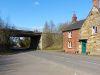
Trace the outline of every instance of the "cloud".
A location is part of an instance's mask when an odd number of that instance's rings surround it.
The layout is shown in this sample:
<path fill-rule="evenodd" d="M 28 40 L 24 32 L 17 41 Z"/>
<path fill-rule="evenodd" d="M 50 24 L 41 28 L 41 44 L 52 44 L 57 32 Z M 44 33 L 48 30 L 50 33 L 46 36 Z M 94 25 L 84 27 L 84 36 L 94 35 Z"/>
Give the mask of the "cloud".
<path fill-rule="evenodd" d="M 34 4 L 36 6 L 40 5 L 40 2 L 39 1 L 35 1 Z"/>

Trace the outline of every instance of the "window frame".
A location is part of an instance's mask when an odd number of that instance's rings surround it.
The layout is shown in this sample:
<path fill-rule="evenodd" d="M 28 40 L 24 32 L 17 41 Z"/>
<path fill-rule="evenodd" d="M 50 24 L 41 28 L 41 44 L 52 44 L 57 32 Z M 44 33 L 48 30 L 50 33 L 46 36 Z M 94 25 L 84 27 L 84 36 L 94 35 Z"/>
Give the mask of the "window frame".
<path fill-rule="evenodd" d="M 68 48 L 72 48 L 72 42 L 70 41 L 68 41 Z"/>
<path fill-rule="evenodd" d="M 92 26 L 92 35 L 99 33 L 98 32 L 98 27 L 96 26 Z"/>
<path fill-rule="evenodd" d="M 72 31 L 69 31 L 68 34 L 68 38 L 72 38 Z"/>

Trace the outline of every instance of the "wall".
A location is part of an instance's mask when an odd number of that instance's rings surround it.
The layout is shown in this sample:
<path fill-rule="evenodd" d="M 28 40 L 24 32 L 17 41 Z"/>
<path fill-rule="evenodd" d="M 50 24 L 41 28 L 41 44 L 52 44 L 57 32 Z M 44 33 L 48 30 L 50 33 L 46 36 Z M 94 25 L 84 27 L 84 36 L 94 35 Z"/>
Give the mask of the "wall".
<path fill-rule="evenodd" d="M 93 8 L 86 20 L 83 25 L 81 29 L 81 39 L 87 39 L 87 48 L 86 48 L 88 53 L 88 50 L 90 52 L 97 51 L 95 50 L 100 50 L 100 15 L 99 10 L 98 12 L 96 8 Z M 94 26 L 94 25 L 98 27 L 98 33 L 94 35 L 92 33 L 92 26 Z"/>
<path fill-rule="evenodd" d="M 63 43 L 62 39 L 63 41 L 62 37 L 62 33 L 42 33 L 40 41 L 40 44 L 39 45 L 41 50 L 62 50 L 62 44 L 63 46 L 62 41 Z"/>
<path fill-rule="evenodd" d="M 63 32 L 63 50 L 64 48 L 65 52 L 67 52 L 70 53 L 68 52 L 72 53 L 76 53 L 74 52 L 79 51 L 79 47 L 80 41 L 79 43 L 80 34 L 80 30 L 79 29 L 77 30 L 73 30 L 72 33 L 72 38 L 71 39 L 68 39 L 68 32 Z M 70 40 L 72 43 L 72 48 L 68 48 L 68 41 Z"/>

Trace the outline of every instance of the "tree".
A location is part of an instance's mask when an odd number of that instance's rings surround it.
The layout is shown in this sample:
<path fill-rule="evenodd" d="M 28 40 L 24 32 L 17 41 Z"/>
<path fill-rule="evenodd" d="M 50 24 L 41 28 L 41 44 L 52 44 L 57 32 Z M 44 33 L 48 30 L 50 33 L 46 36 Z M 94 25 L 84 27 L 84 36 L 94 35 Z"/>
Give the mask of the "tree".
<path fill-rule="evenodd" d="M 21 37 L 21 38 L 19 38 L 19 41 L 17 43 L 19 43 L 20 46 L 21 46 L 22 48 L 29 48 L 30 47 L 30 38 L 29 37 L 23 37 L 23 38 Z M 22 38 L 22 39 L 21 39 Z"/>
<path fill-rule="evenodd" d="M 46 21 L 44 25 L 43 32 L 43 33 L 47 33 L 50 32 L 50 28 L 48 22 Z"/>
<path fill-rule="evenodd" d="M 58 32 L 60 32 L 61 34 L 61 32 L 66 30 L 66 29 L 69 25 L 69 23 L 65 22 L 67 23 L 62 23 L 58 25 Z"/>
<path fill-rule="evenodd" d="M 50 32 L 52 33 L 56 33 L 57 31 L 54 23 L 51 19 L 49 26 L 50 24 Z"/>
<path fill-rule="evenodd" d="M 42 37 L 42 43 L 43 49 L 62 49 L 63 38 L 62 31 L 66 30 L 66 29 L 69 25 L 69 23 L 65 22 L 67 23 L 62 23 L 57 26 L 57 24 L 56 26 L 52 20 L 48 23 L 47 20 L 44 25 Z"/>
<path fill-rule="evenodd" d="M 11 32 L 8 30 L 13 28 L 12 27 L 10 23 L 9 22 L 5 22 L 0 16 L 0 46 L 5 47 L 6 48 L 7 46 L 7 48 L 10 47 L 10 36 L 9 36 Z"/>
<path fill-rule="evenodd" d="M 5 24 L 4 25 L 4 21 L 0 16 L 0 28 L 4 28 Z"/>
<path fill-rule="evenodd" d="M 28 37 L 24 37 L 22 41 L 24 46 L 24 48 L 29 48 L 30 46 L 30 38 Z"/>
<path fill-rule="evenodd" d="M 33 32 L 39 32 L 38 29 L 34 29 Z"/>
<path fill-rule="evenodd" d="M 45 48 L 49 47 L 53 44 L 52 33 L 50 31 L 50 27 L 48 23 L 49 22 L 45 22 L 45 23 L 43 31 L 43 37 L 42 35 L 43 39 L 42 38 L 43 42 L 43 47 Z"/>

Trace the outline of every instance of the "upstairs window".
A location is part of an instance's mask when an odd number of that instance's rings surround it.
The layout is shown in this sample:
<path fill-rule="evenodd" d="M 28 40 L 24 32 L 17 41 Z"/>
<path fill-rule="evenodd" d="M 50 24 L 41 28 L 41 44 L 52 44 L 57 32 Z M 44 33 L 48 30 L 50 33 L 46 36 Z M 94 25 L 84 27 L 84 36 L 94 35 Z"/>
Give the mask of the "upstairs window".
<path fill-rule="evenodd" d="M 68 38 L 72 38 L 72 32 L 68 32 Z"/>
<path fill-rule="evenodd" d="M 97 26 L 93 26 L 92 29 L 92 34 L 96 34 L 98 31 L 98 30 Z"/>

